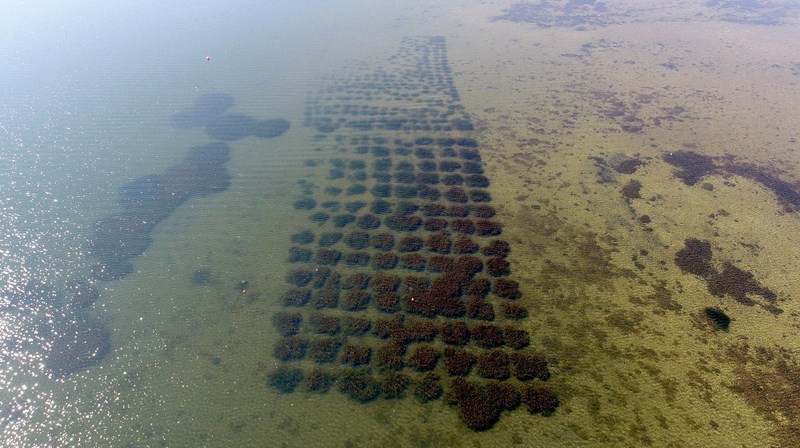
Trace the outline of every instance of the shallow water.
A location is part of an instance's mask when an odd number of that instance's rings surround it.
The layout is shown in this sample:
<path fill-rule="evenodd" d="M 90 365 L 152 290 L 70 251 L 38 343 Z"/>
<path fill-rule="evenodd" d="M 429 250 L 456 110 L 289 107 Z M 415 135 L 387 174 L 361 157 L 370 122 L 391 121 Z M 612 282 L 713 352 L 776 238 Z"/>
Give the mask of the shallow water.
<path fill-rule="evenodd" d="M 800 428 L 796 264 L 800 256 L 797 184 L 798 5 L 791 2 L 674 2 L 653 7 L 646 3 L 552 2 L 513 6 L 515 2 L 310 2 L 299 5 L 239 1 L 227 7 L 198 4 L 165 7 L 155 2 L 106 7 L 89 1 L 62 7 L 19 2 L 3 20 L 0 55 L 8 70 L 0 90 L 0 196 L 3 299 L 0 303 L 0 435 L 4 446 L 699 446 L 795 446 Z M 380 156 L 357 148 L 381 138 L 411 141 L 423 136 L 475 139 L 502 238 L 510 243 L 510 279 L 518 282 L 527 318 L 510 323 L 530 333 L 529 351 L 548 359 L 548 381 L 504 381 L 519 387 L 544 383 L 560 400 L 552 416 L 532 415 L 523 406 L 505 412 L 488 431 L 472 431 L 444 398 L 421 404 L 409 389 L 404 399 L 381 398 L 362 404 L 337 391 L 280 393 L 267 383 L 280 364 L 312 371 L 315 360 L 279 361 L 273 353 L 281 338 L 272 322 L 288 289 L 287 274 L 314 264 L 289 263 L 292 234 L 349 231 L 309 220 L 328 201 L 374 200 L 375 179 L 336 178 L 336 161 L 364 160 L 368 177 Z M 174 128 L 169 119 L 208 93 L 227 93 L 236 100 L 226 113 L 290 121 L 290 130 L 275 138 L 246 137 L 229 141 L 228 189 L 187 196 L 153 227 L 144 251 L 129 257 L 132 272 L 98 279 L 95 222 L 123 211 L 118 192 L 131 182 L 179 167 L 191 149 L 214 141 L 201 127 Z M 394 117 L 407 117 L 421 106 L 454 112 L 441 126 L 468 121 L 475 129 L 412 129 L 414 123 L 387 123 L 329 128 L 319 118 L 357 120 L 339 107 L 346 104 L 365 112 L 401 106 Z M 88 329 L 102 329 L 97 356 L 63 373 L 52 360 L 61 335 Z M 408 67 L 423 60 L 429 42 L 442 43 L 452 80 L 423 78 Z M 100 295 L 88 307 L 77 306 L 64 291 L 78 279 L 95 285 Z M 706 166 L 689 179 L 674 162 L 687 152 L 709 157 Z M 680 264 L 680 255 L 692 239 L 709 242 L 710 256 L 695 253 L 694 264 Z M 715 308 L 731 318 L 726 331 L 709 318 L 704 309 Z M 345 313 L 376 321 L 385 316 L 373 303 L 364 310 Z M 489 295 L 500 326 L 511 322 L 500 315 L 505 299 Z M 374 268 L 346 268 L 343 260 L 333 268 L 346 276 L 356 271 L 377 275 Z M 296 199 L 315 197 L 315 210 L 295 209 Z M 377 347 L 383 342 L 370 335 L 349 340 Z M 437 369 L 448 396 L 451 383 L 441 363 Z M 392 163 L 421 160 L 392 152 Z M 386 87 L 380 82 L 399 78 L 407 85 Z M 403 372 L 415 381 L 422 376 L 406 366 Z M 309 305 L 299 309 L 307 321 L 313 311 Z M 345 190 L 363 182 L 365 193 Z M 321 367 L 342 372 L 339 362 Z M 373 362 L 376 379 L 386 374 Z M 343 241 L 331 248 L 349 252 Z M 367 87 L 354 81 L 379 80 Z M 474 370 L 469 381 L 483 382 Z"/>

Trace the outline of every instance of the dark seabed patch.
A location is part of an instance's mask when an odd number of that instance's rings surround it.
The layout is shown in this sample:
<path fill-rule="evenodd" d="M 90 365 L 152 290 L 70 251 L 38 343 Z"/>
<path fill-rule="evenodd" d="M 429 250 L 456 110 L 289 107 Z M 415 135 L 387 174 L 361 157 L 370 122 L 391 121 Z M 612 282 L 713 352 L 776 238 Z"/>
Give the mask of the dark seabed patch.
<path fill-rule="evenodd" d="M 69 310 L 80 310 L 88 308 L 96 302 L 99 298 L 99 292 L 94 282 L 84 279 L 85 280 L 80 280 L 67 287 L 66 290 L 62 293 L 63 299 L 63 306 Z"/>
<path fill-rule="evenodd" d="M 729 261 L 722 262 L 722 269 L 718 269 L 712 261 L 713 255 L 710 242 L 690 238 L 685 241 L 685 246 L 676 253 L 675 263 L 682 271 L 696 275 L 705 279 L 709 292 L 713 295 L 719 297 L 731 297 L 741 304 L 752 306 L 757 304 L 771 313 L 776 315 L 783 312 L 777 305 L 777 297 L 775 293 L 760 284 L 754 277 L 752 273 L 742 270 Z M 757 301 L 752 296 L 759 296 L 763 300 Z"/>
<path fill-rule="evenodd" d="M 170 121 L 173 127 L 182 128 L 205 127 L 206 134 L 212 139 L 226 141 L 233 141 L 250 136 L 254 136 L 262 138 L 274 138 L 280 136 L 289 129 L 290 123 L 286 120 L 279 118 L 264 120 L 260 120 L 244 114 L 225 114 L 227 110 L 235 104 L 235 100 L 231 95 L 220 93 L 211 93 L 199 96 L 194 105 L 171 116 Z"/>
<path fill-rule="evenodd" d="M 203 285 L 209 284 L 212 278 L 212 274 L 210 270 L 206 269 L 202 269 L 194 272 L 191 278 L 191 283 L 198 286 Z"/>
<path fill-rule="evenodd" d="M 798 446 L 800 439 L 795 422 L 800 421 L 800 365 L 791 357 L 791 348 L 769 347 L 752 347 L 746 342 L 739 342 L 726 347 L 725 351 L 719 354 L 718 358 L 730 362 L 735 366 L 736 380 L 727 386 L 732 391 L 741 395 L 767 420 L 777 423 L 775 432 L 784 446 Z"/>
<path fill-rule="evenodd" d="M 185 159 L 169 168 L 163 173 L 146 176 L 135 180 L 121 187 L 118 199 L 124 211 L 97 221 L 91 247 L 91 255 L 100 261 L 95 270 L 97 277 L 104 280 L 121 278 L 132 272 L 131 260 L 144 252 L 150 244 L 150 235 L 157 225 L 172 214 L 181 204 L 195 196 L 204 196 L 226 190 L 230 183 L 230 177 L 225 166 L 230 157 L 230 149 L 225 143 L 211 143 L 207 145 L 191 148 Z"/>
<path fill-rule="evenodd" d="M 177 128 L 187 128 L 205 126 L 213 119 L 221 115 L 236 103 L 234 97 L 228 94 L 218 93 L 212 93 L 199 96 L 196 100 L 194 105 L 182 111 L 173 114 L 170 118 L 170 123 Z"/>
<path fill-rule="evenodd" d="M 50 344 L 45 357 L 45 368 L 56 378 L 63 378 L 99 363 L 111 350 L 110 334 L 108 328 L 101 322 L 88 314 L 77 313 L 58 318 L 50 327 L 50 332 L 49 336 Z"/>
<path fill-rule="evenodd" d="M 800 208 L 800 192 L 798 192 L 798 187 L 794 185 L 782 180 L 773 174 L 752 164 L 725 164 L 723 169 L 727 172 L 748 178 L 761 184 L 772 191 L 778 198 L 782 202 L 786 205 L 788 209 L 796 211 Z"/>
<path fill-rule="evenodd" d="M 280 136 L 290 128 L 290 124 L 287 120 L 281 119 L 272 119 L 268 120 L 262 120 L 257 122 L 253 129 L 253 135 L 262 138 L 272 138 Z"/>
<path fill-rule="evenodd" d="M 180 206 L 192 198 L 223 192 L 230 186 L 231 177 L 225 166 L 230 159 L 231 149 L 226 143 L 214 142 L 190 148 L 185 158 L 162 172 L 141 177 L 120 187 L 117 199 L 123 211 L 96 220 L 88 253 L 98 262 L 92 269 L 92 277 L 75 280 L 74 284 L 59 294 L 54 302 L 65 310 L 48 328 L 49 346 L 45 354 L 45 367 L 56 377 L 65 377 L 101 362 L 111 349 L 110 333 L 104 324 L 89 314 L 87 310 L 99 297 L 95 282 L 121 279 L 133 272 L 133 259 L 145 252 L 150 245 L 152 232 Z M 262 121 L 243 115 L 223 113 L 235 103 L 232 96 L 225 94 L 207 94 L 199 97 L 193 106 L 172 116 L 170 122 L 176 128 L 206 126 L 208 133 L 218 140 L 234 140 L 251 135 L 267 138 L 279 136 L 289 128 L 289 123 L 282 119 Z M 211 281 L 211 272 L 204 269 L 195 272 L 190 281 L 195 285 L 205 285 Z"/>
<path fill-rule="evenodd" d="M 240 114 L 224 114 L 210 119 L 205 128 L 205 132 L 210 138 L 218 140 L 229 141 L 237 140 L 252 135 L 255 130 L 258 123 L 256 119 L 246 115 Z"/>
<path fill-rule="evenodd" d="M 714 158 L 691 151 L 676 151 L 663 154 L 664 161 L 680 169 L 675 172 L 675 176 L 680 179 L 687 185 L 692 186 L 708 175 L 728 173 L 747 178 L 760 184 L 774 193 L 779 201 L 786 206 L 787 211 L 796 211 L 800 206 L 800 192 L 796 186 L 779 178 L 772 170 L 747 163 L 737 163 L 730 157 L 725 157 L 721 163 L 717 164 Z M 709 184 L 703 184 L 705 189 L 714 188 Z"/>
<path fill-rule="evenodd" d="M 180 205 L 195 196 L 203 196 L 224 191 L 230 186 L 231 178 L 225 166 L 230 158 L 231 149 L 226 143 L 215 142 L 189 149 L 186 158 L 161 173 L 144 176 L 122 186 L 119 192 L 118 200 L 124 211 L 101 219 L 95 223 L 95 230 L 91 245 L 91 254 L 100 261 L 94 272 L 98 279 L 106 280 L 122 278 L 132 271 L 132 259 L 142 254 L 150 244 L 150 235 L 159 223 L 170 216 Z M 223 114 L 235 102 L 232 96 L 224 94 L 208 94 L 199 97 L 194 106 L 173 116 L 172 121 L 178 127 L 206 126 L 206 131 L 213 139 L 230 141 L 253 135 L 265 138 L 277 137 L 289 129 L 289 123 L 284 119 L 260 120 L 241 114 Z"/>
<path fill-rule="evenodd" d="M 241 114 L 226 114 L 211 118 L 205 128 L 206 134 L 213 139 L 227 141 L 233 141 L 250 136 L 254 136 L 262 138 L 274 138 L 280 136 L 289 129 L 289 122 L 282 119 L 258 120 L 249 116 Z"/>
<path fill-rule="evenodd" d="M 712 157 L 689 151 L 677 151 L 668 153 L 663 156 L 664 161 L 680 169 L 675 174 L 676 177 L 682 180 L 685 184 L 690 186 L 695 184 L 703 177 L 718 171 Z"/>

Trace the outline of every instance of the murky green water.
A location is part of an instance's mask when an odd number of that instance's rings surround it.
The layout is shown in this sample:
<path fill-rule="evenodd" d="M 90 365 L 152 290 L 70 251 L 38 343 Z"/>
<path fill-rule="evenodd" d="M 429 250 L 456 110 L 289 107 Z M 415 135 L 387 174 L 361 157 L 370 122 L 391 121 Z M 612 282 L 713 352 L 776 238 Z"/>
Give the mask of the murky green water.
<path fill-rule="evenodd" d="M 0 40 L 5 82 L 0 87 L 0 242 L 3 294 L 0 304 L 0 436 L 5 447 L 77 446 L 795 446 L 800 423 L 796 268 L 800 256 L 797 177 L 798 4 L 791 2 L 624 3 L 578 2 L 311 2 L 298 5 L 241 1 L 231 6 L 142 3 L 107 6 L 87 1 L 75 5 L 15 4 L 4 19 Z M 523 402 L 513 410 L 479 406 L 457 382 L 445 361 L 453 345 L 440 332 L 429 341 L 408 339 L 412 321 L 436 324 L 466 323 L 474 337 L 464 348 L 480 360 L 466 378 L 471 384 L 503 383 L 523 393 Z M 374 382 L 392 378 L 391 346 L 404 340 L 401 372 L 410 382 L 403 398 L 350 399 L 343 379 L 352 368 L 342 354 L 347 345 L 371 348 L 372 358 L 364 367 Z M 358 317 L 384 329 L 399 315 L 405 316 L 405 333 L 326 336 L 314 319 Z M 484 354 L 494 352 L 531 354 L 546 360 L 550 377 L 528 379 L 513 361 L 508 374 L 492 377 Z M 209 93 L 230 95 L 236 102 L 195 127 L 175 126 L 175 116 Z M 125 242 L 114 256 L 99 255 L 97 224 L 111 215 L 153 219 L 153 225 L 112 228 Z M 411 355 L 422 345 L 443 356 L 434 369 L 444 397 L 421 403 L 422 360 Z M 273 320 L 278 313 L 300 313 L 299 337 L 308 344 L 302 360 L 275 349 L 288 346 Z M 287 120 L 292 126 L 280 136 L 232 135 L 245 118 Z M 559 398 L 553 414 L 530 413 L 525 390 L 545 386 Z M 306 379 L 290 394 L 270 386 L 281 366 L 300 370 Z M 425 308 L 442 305 L 447 283 L 464 280 L 460 314 Z M 212 171 L 190 152 L 209 143 L 228 150 Z M 308 392 L 316 368 L 340 377 L 327 393 Z M 506 344 L 498 348 L 478 336 L 481 324 L 504 328 Z M 467 249 L 466 239 L 485 249 L 497 238 L 510 244 L 508 257 Z M 241 117 L 216 134 L 203 126 L 225 113 Z M 368 238 L 360 249 L 352 238 L 357 232 L 393 237 L 392 248 Z M 373 280 L 397 275 L 396 295 L 382 295 Z M 337 274 L 338 308 L 318 305 Z M 285 306 L 287 292 L 297 288 L 311 295 L 301 306 Z M 434 248 L 433 236 L 450 237 L 458 254 Z M 519 295 L 502 295 L 497 279 L 519 282 Z M 530 345 L 515 348 L 510 328 L 527 332 Z M 482 261 L 482 270 L 464 279 L 468 256 Z M 483 431 L 475 413 L 499 414 Z M 476 279 L 488 280 L 492 290 L 481 301 Z M 76 295 L 71 287 L 81 282 L 99 295 Z M 324 341 L 341 350 L 327 363 Z M 356 293 L 358 273 L 369 277 L 363 293 Z M 157 199 L 124 200 L 126 191 Z M 314 243 L 301 243 L 301 231 L 312 232 Z M 296 206 L 302 198 L 313 199 L 313 207 Z M 494 236 L 486 223 L 503 226 Z"/>

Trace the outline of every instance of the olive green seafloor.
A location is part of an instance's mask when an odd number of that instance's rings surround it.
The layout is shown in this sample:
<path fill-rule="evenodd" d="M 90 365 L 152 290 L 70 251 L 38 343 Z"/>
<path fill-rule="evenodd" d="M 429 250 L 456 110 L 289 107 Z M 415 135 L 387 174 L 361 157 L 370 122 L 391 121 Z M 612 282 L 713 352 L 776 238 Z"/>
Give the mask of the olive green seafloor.
<path fill-rule="evenodd" d="M 505 216 L 515 216 L 506 233 L 515 248 L 511 265 L 524 264 L 548 317 L 543 328 L 568 371 L 575 398 L 571 410 L 592 420 L 588 425 L 570 422 L 589 443 L 644 445 L 794 446 L 798 428 L 797 387 L 796 272 L 798 215 L 786 212 L 769 189 L 737 176 L 709 176 L 691 188 L 672 177 L 674 169 L 659 159 L 665 151 L 690 150 L 714 156 L 733 155 L 796 183 L 796 109 L 791 105 L 798 89 L 793 72 L 796 26 L 768 27 L 713 21 L 659 24 L 645 23 L 578 31 L 562 29 L 521 30 L 526 24 L 485 23 L 481 40 L 452 35 L 451 63 L 475 77 L 462 76 L 461 93 L 468 110 L 479 109 L 484 159 L 495 190 L 505 192 Z M 688 236 L 712 241 L 715 259 L 733 261 L 777 294 L 781 315 L 711 296 L 702 281 L 675 268 L 674 257 Z M 615 181 L 600 185 L 595 157 L 611 161 L 620 154 L 641 159 L 648 164 L 629 175 L 612 172 Z M 641 133 L 622 132 L 620 123 L 600 112 L 613 110 L 618 99 L 647 124 Z M 720 306 L 734 319 L 729 333 L 717 332 L 701 313 L 706 306 Z M 641 199 L 625 199 L 619 191 L 631 178 L 642 182 Z M 465 10 L 461 21 L 486 13 L 486 9 Z M 494 63 L 475 55 L 495 55 Z M 648 225 L 638 220 L 644 214 L 652 219 Z M 713 190 L 702 189 L 701 182 L 712 184 Z M 677 70 L 664 66 L 674 60 Z"/>
<path fill-rule="evenodd" d="M 690 187 L 673 177 L 674 169 L 660 158 L 668 150 L 690 150 L 714 156 L 731 154 L 756 165 L 784 169 L 781 178 L 794 183 L 798 159 L 793 124 L 799 121 L 791 102 L 799 93 L 792 67 L 794 26 L 745 25 L 721 21 L 630 23 L 584 30 L 489 20 L 511 2 L 463 6 L 457 2 L 406 11 L 371 49 L 391 53 L 406 33 L 446 35 L 449 59 L 464 106 L 478 126 L 480 149 L 506 239 L 512 242 L 512 278 L 520 281 L 531 316 L 525 323 L 536 345 L 545 343 L 561 405 L 548 419 L 519 410 L 505 414 L 493 429 L 479 434 L 466 429 L 453 411 L 440 401 L 420 406 L 414 399 L 357 404 L 335 391 L 325 395 L 279 394 L 264 385 L 277 337 L 270 322 L 284 281 L 291 223 L 303 215 L 291 208 L 293 182 L 306 175 L 324 177 L 325 167 L 309 171 L 301 162 L 315 155 L 307 130 L 300 129 L 301 109 L 285 116 L 296 126 L 278 141 L 234 143 L 234 157 L 228 166 L 235 182 L 228 192 L 188 203 L 160 227 L 146 256 L 136 260 L 137 274 L 108 287 L 98 308 L 114 330 L 115 351 L 107 362 L 67 381 L 64 392 L 94 414 L 82 414 L 95 435 L 85 445 L 101 445 L 104 437 L 120 446 L 330 446 L 793 446 L 798 429 L 797 376 L 797 289 L 793 272 L 798 260 L 798 213 L 786 213 L 769 190 L 743 177 L 713 175 Z M 689 237 L 712 241 L 715 261 L 732 261 L 778 295 L 779 315 L 710 295 L 701 279 L 681 272 L 674 264 L 675 254 Z M 642 105 L 635 113 L 646 125 L 641 132 L 623 132 L 619 122 L 603 113 L 617 101 Z M 610 170 L 610 181 L 599 183 L 597 158 L 607 161 L 634 156 L 647 163 L 631 175 Z M 734 319 L 728 332 L 717 331 L 701 313 L 706 306 L 718 306 Z M 620 189 L 631 179 L 642 182 L 641 199 L 624 199 Z M 213 273 L 207 286 L 191 286 L 192 272 L 206 268 Z M 685 110 L 655 126 L 652 119 L 677 106 Z M 281 145 L 273 160 L 260 150 L 269 145 Z M 292 93 L 301 102 L 310 85 Z M 237 290 L 238 281 L 247 279 L 247 294 Z M 677 70 L 661 65 L 673 61 Z"/>

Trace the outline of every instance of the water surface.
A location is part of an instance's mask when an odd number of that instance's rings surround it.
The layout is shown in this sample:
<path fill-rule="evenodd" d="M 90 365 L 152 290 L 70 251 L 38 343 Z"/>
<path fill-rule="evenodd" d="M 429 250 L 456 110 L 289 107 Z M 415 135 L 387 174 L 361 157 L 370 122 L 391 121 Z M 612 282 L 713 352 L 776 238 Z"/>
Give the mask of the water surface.
<path fill-rule="evenodd" d="M 0 45 L 5 77 L 0 92 L 2 255 L 0 433 L 5 446 L 556 446 L 793 446 L 797 444 L 798 346 L 795 267 L 798 257 L 797 172 L 798 4 L 791 2 L 674 2 L 653 7 L 643 2 L 403 2 L 257 2 L 106 5 L 88 1 L 67 5 L 17 2 L 4 17 Z M 445 398 L 421 404 L 409 390 L 405 398 L 358 402 L 337 391 L 281 393 L 268 385 L 270 374 L 286 364 L 313 370 L 315 361 L 281 362 L 273 354 L 281 338 L 272 322 L 297 264 L 289 262 L 295 233 L 336 231 L 331 221 L 319 226 L 295 201 L 310 195 L 318 201 L 374 200 L 371 177 L 362 197 L 345 190 L 361 181 L 330 176 L 337 160 L 374 162 L 382 156 L 357 152 L 362 139 L 444 137 L 456 134 L 475 139 L 502 237 L 511 245 L 509 278 L 518 282 L 527 318 L 513 323 L 531 334 L 529 350 L 546 358 L 559 405 L 551 416 L 532 415 L 523 406 L 503 414 L 489 430 L 472 431 Z M 171 118 L 204 95 L 222 93 L 236 100 L 224 113 L 291 122 L 290 130 L 275 138 L 244 137 L 223 142 L 231 152 L 221 166 L 229 177 L 226 187 L 189 195 L 150 227 L 144 251 L 128 258 L 132 270 L 116 276 L 97 275 L 96 222 L 125 211 L 125 187 L 185 165 L 191 149 L 220 141 L 201 127 L 174 127 Z M 377 94 L 348 99 L 354 80 L 408 76 L 406 62 L 420 56 L 409 43 L 432 38 L 442 40 L 455 91 L 423 90 L 420 78 L 408 79 L 420 97 L 391 99 Z M 474 129 L 415 129 L 409 125 L 319 127 L 315 117 L 355 119 L 335 107 L 416 107 L 416 99 L 448 102 Z M 63 333 L 96 337 L 80 364 L 52 361 Z M 84 306 L 70 292 L 77 281 L 94 286 L 99 295 Z M 369 307 L 363 314 L 378 320 L 381 312 Z M 450 379 L 439 369 L 447 396 Z"/>

